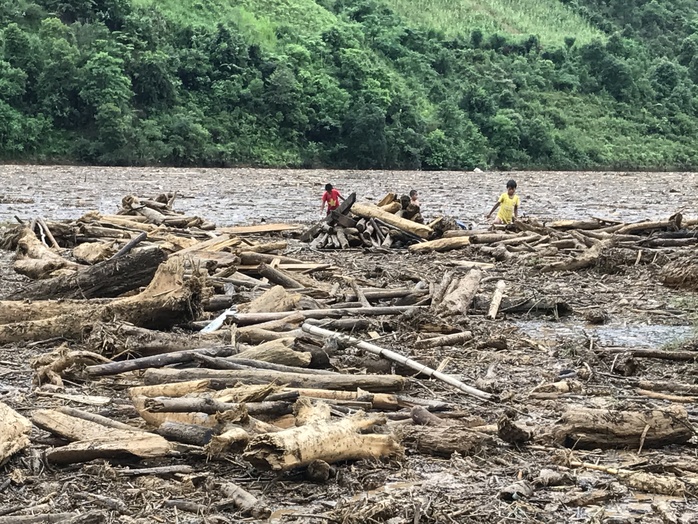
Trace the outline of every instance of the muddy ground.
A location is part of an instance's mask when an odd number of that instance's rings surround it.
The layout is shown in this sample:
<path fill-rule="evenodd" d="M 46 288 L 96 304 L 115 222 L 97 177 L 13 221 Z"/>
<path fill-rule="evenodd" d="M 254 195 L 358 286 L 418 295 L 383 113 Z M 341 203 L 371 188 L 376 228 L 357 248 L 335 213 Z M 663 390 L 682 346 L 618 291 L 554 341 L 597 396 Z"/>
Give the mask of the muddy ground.
<path fill-rule="evenodd" d="M 670 473 L 672 464 L 695 464 L 698 441 L 659 449 L 570 451 L 553 445 L 513 446 L 498 442 L 473 455 L 438 458 L 411 453 L 390 462 L 363 462 L 337 465 L 335 477 L 323 485 L 304 481 L 300 473 L 277 475 L 257 471 L 235 456 L 208 462 L 201 456 L 115 463 L 97 462 L 57 468 L 46 465 L 40 454 L 52 443 L 47 433 L 34 429 L 31 447 L 0 468 L 0 515 L 99 510 L 104 522 L 145 524 L 154 522 L 209 523 L 261 521 L 237 514 L 234 508 L 215 508 L 222 497 L 215 486 L 226 479 L 242 485 L 272 509 L 271 522 L 344 523 L 512 523 L 517 522 L 698 523 L 696 492 L 675 496 L 650 494 L 630 488 L 613 475 L 585 469 L 565 469 L 570 460 L 658 473 Z M 416 378 L 410 381 L 409 395 L 446 401 L 492 425 L 505 412 L 523 425 L 552 425 L 566 408 L 581 406 L 629 410 L 670 405 L 668 401 L 646 398 L 635 391 L 637 378 L 698 384 L 698 369 L 693 362 L 636 358 L 636 368 L 628 377 L 618 372 L 613 346 L 674 349 L 693 334 L 698 315 L 698 295 L 665 288 L 657 278 L 659 264 L 616 266 L 609 262 L 581 272 L 542 275 L 515 261 L 488 271 L 481 292 L 490 296 L 498 279 L 507 281 L 507 295 L 556 298 L 573 308 L 571 316 L 503 314 L 494 322 L 473 314 L 459 322 L 474 332 L 475 340 L 463 346 L 416 351 L 412 348 L 418 319 L 411 315 L 371 321 L 381 338 L 378 343 L 454 375 L 469 385 L 484 381 L 504 399 L 500 404 L 480 402 L 435 381 Z M 329 179 L 341 189 L 378 200 L 388 189 L 402 192 L 416 186 L 421 192 L 427 219 L 442 212 L 479 223 L 510 176 L 518 178 L 523 211 L 532 215 L 559 218 L 610 216 L 626 220 L 667 216 L 684 207 L 694 217 L 697 174 L 504 173 L 380 173 L 255 170 L 161 170 L 8 166 L 1 168 L 0 222 L 40 215 L 49 218 L 74 218 L 91 209 L 113 213 L 121 196 L 130 193 L 148 195 L 175 189 L 185 197 L 176 208 L 226 224 L 240 224 L 264 218 L 268 221 L 309 221 L 318 217 L 320 186 Z M 31 358 L 56 347 L 60 340 L 0 349 L 0 399 L 29 417 L 33 409 L 66 405 L 97 412 L 137 426 L 138 419 L 118 381 L 112 379 L 67 385 L 65 393 L 109 396 L 114 400 L 101 408 L 57 400 L 32 386 Z M 491 261 L 468 248 L 451 254 L 314 252 L 293 239 L 288 251 L 300 259 L 329 261 L 367 286 L 400 286 L 422 280 L 437 283 L 452 260 Z M 529 398 L 531 389 L 569 375 L 584 384 L 584 392 L 553 399 Z M 122 470 L 168 464 L 191 464 L 196 474 L 165 479 L 125 476 Z M 536 485 L 532 497 L 503 501 L 501 490 L 521 479 Z M 538 486 L 535 480 L 543 468 L 555 468 L 568 475 L 560 486 Z M 0 263 L 3 290 L 24 282 L 10 270 L 11 255 L 1 252 Z M 185 513 L 166 506 L 170 499 L 188 500 L 212 509 L 204 514 Z M 587 325 L 584 313 L 601 308 L 609 319 L 603 326 Z M 481 346 L 492 336 L 506 339 L 506 350 Z M 686 403 L 692 424 L 698 423 L 696 404 Z M 315 278 L 333 280 L 331 272 L 322 272 Z"/>

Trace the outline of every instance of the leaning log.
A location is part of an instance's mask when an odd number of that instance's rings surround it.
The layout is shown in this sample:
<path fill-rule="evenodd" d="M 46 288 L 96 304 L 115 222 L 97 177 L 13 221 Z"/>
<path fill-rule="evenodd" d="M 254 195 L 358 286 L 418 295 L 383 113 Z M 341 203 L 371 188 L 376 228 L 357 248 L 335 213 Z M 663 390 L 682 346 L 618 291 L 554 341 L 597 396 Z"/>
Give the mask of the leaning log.
<path fill-rule="evenodd" d="M 391 435 L 369 434 L 360 434 L 373 426 L 386 423 L 382 416 L 368 416 L 362 413 L 334 422 L 329 421 L 329 406 L 322 403 L 312 407 L 309 400 L 299 401 L 300 406 L 297 418 L 303 425 L 279 432 L 259 435 L 252 438 L 244 454 L 243 458 L 259 469 L 278 471 L 286 471 L 297 467 L 306 466 L 316 460 L 322 460 L 328 463 L 350 460 L 373 459 L 393 456 L 401 452 L 401 448 Z"/>
<path fill-rule="evenodd" d="M 672 444 L 683 444 L 692 438 L 693 432 L 686 410 L 682 407 L 674 405 L 667 408 L 644 411 L 629 411 L 594 409 L 576 409 L 565 412 L 553 432 L 555 440 L 563 445 L 580 449 L 611 448 L 654 448 Z"/>
<path fill-rule="evenodd" d="M 149 385 L 205 379 L 214 379 L 231 387 L 239 382 L 247 384 L 267 384 L 275 382 L 293 387 L 320 389 L 347 390 L 363 389 L 369 391 L 394 391 L 403 389 L 405 384 L 404 377 L 389 375 L 324 375 L 298 374 L 265 370 L 222 370 L 200 369 L 176 369 L 150 369 L 145 372 L 144 377 L 145 384 Z"/>

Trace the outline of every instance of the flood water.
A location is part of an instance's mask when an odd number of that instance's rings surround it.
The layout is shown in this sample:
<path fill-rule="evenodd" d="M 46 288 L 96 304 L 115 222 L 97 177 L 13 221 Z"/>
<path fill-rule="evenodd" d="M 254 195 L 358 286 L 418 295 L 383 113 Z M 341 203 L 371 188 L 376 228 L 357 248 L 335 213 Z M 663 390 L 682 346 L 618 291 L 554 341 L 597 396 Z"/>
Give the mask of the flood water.
<path fill-rule="evenodd" d="M 389 192 L 405 194 L 412 188 L 419 190 L 423 214 L 428 219 L 443 214 L 476 224 L 485 224 L 484 216 L 503 192 L 508 179 L 516 178 L 521 202 L 520 213 L 544 219 L 563 219 L 598 217 L 627 221 L 666 217 L 681 209 L 688 214 L 695 213 L 698 173 L 508 172 L 450 172 L 254 169 L 231 169 L 117 168 L 74 166 L 0 166 L 0 222 L 14 222 L 14 215 L 24 219 L 40 216 L 50 219 L 74 219 L 93 209 L 105 214 L 117 212 L 122 197 L 128 194 L 154 196 L 162 192 L 176 191 L 179 197 L 174 206 L 178 211 L 211 219 L 219 225 L 247 224 L 261 221 L 308 222 L 321 218 L 320 199 L 325 183 L 331 182 L 345 195 L 356 191 L 359 201 L 376 201 Z"/>

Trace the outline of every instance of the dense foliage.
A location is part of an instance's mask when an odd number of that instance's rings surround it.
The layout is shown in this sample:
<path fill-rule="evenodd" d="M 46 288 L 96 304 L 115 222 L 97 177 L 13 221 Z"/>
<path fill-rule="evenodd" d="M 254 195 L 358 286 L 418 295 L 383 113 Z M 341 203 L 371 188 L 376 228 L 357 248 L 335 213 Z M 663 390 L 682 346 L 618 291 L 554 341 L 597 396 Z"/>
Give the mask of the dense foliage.
<path fill-rule="evenodd" d="M 446 32 L 443 15 L 433 24 L 401 8 L 398 0 L 244 0 L 235 7 L 224 0 L 7 0 L 0 6 L 0 159 L 6 161 L 78 162 L 124 165 L 155 164 L 217 166 L 246 165 L 432 169 L 471 169 L 475 167 L 571 169 L 681 169 L 698 167 L 698 31 L 696 3 L 688 0 L 527 0 L 533 2 L 587 21 L 577 34 L 506 34 L 476 27 L 466 31 L 463 20 Z M 431 2 L 440 9 L 457 2 Z"/>

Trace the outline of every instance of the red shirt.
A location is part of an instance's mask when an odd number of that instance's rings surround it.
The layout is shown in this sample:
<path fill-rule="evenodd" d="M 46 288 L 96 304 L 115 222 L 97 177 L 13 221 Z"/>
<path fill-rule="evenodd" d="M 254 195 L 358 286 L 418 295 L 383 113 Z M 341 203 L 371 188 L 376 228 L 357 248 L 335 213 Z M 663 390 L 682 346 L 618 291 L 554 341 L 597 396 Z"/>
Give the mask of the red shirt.
<path fill-rule="evenodd" d="M 322 203 L 327 202 L 327 208 L 329 212 L 339 207 L 339 202 L 340 192 L 336 189 L 332 188 L 331 192 L 324 191 L 322 198 Z"/>

